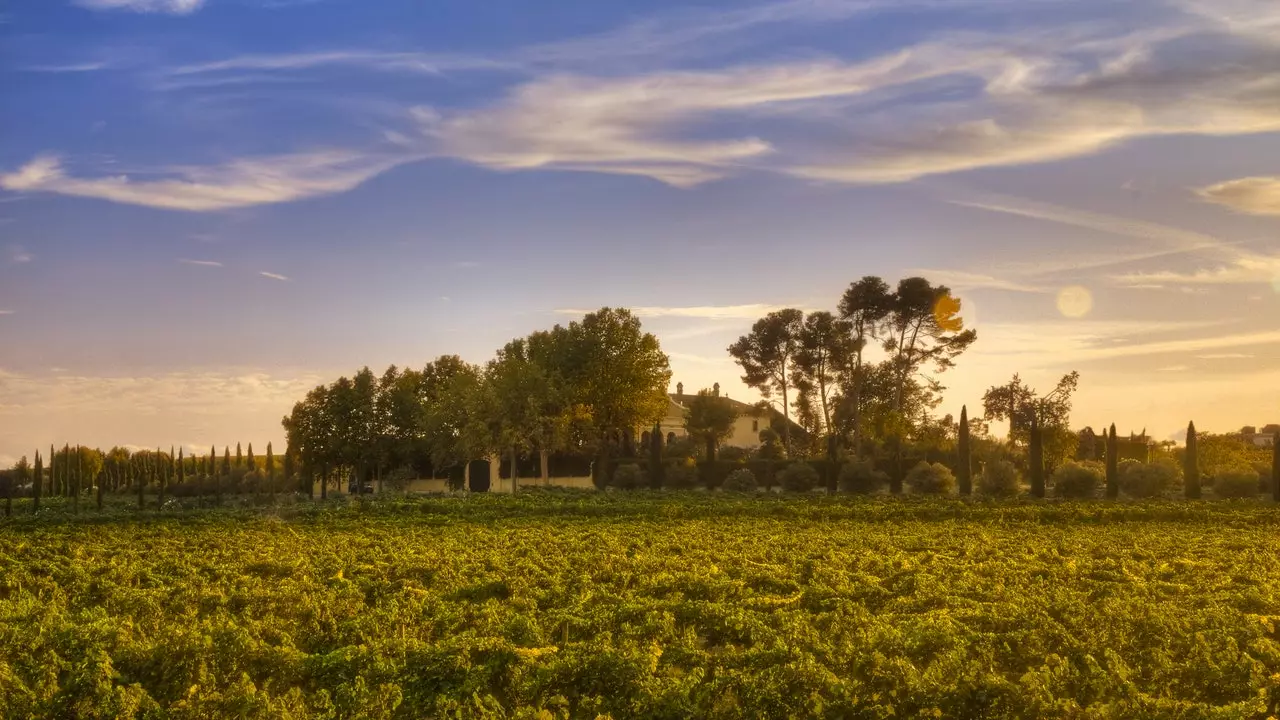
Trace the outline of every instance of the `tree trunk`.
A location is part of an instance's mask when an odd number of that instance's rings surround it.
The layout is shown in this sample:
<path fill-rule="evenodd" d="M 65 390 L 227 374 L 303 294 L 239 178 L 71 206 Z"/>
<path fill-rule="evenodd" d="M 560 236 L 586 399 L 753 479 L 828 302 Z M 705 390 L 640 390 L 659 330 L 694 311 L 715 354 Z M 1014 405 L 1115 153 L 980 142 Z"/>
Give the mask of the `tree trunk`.
<path fill-rule="evenodd" d="M 145 509 L 144 484 L 141 474 L 135 480 L 137 485 L 138 497 L 138 509 L 141 510 Z"/>
<path fill-rule="evenodd" d="M 514 495 L 518 490 L 518 479 L 517 448 L 513 445 L 511 449 L 510 466 L 511 491 Z"/>
<path fill-rule="evenodd" d="M 1029 447 L 1030 476 L 1033 497 L 1044 498 L 1046 493 L 1044 472 L 1043 439 L 1038 416 L 1033 415 L 1031 423 Z"/>
<path fill-rule="evenodd" d="M 96 484 L 96 504 L 98 512 L 103 510 L 103 480 L 106 472 L 100 473 L 100 474 Z"/>
<path fill-rule="evenodd" d="M 784 366 L 783 373 L 782 389 L 784 412 L 784 448 L 789 459 L 791 456 L 791 430 L 789 418 L 789 407 L 788 384 L 785 368 Z"/>
<path fill-rule="evenodd" d="M 540 449 L 540 480 L 543 487 L 548 486 L 550 481 L 549 472 L 549 452 L 545 449 Z"/>
<path fill-rule="evenodd" d="M 829 433 L 827 436 L 827 449 L 826 478 L 827 491 L 829 495 L 835 495 L 838 489 L 838 475 L 839 471 L 838 456 L 838 439 L 836 435 Z"/>

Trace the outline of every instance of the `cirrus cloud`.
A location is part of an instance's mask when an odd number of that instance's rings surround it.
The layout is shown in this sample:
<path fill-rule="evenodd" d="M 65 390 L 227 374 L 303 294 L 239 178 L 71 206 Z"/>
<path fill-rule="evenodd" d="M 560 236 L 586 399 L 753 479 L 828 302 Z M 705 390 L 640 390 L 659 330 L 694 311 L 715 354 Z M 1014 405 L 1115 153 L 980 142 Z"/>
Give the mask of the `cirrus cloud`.
<path fill-rule="evenodd" d="M 1227 181 L 1201 188 L 1196 191 L 1201 198 L 1209 202 L 1224 206 L 1243 213 L 1258 215 L 1280 215 L 1280 177 L 1251 177 Z"/>

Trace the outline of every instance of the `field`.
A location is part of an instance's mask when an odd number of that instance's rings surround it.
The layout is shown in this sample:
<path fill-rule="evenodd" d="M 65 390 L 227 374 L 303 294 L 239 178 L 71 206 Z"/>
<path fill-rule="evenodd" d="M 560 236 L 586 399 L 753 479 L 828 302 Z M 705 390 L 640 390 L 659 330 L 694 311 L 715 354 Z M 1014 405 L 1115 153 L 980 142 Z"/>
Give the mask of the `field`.
<path fill-rule="evenodd" d="M 518 497 L 477 497 L 303 507 L 269 513 L 239 510 L 134 518 L 122 510 L 102 518 L 16 518 L 0 527 L 0 716 L 7 718 L 511 718 L 786 718 L 1267 718 L 1280 700 L 1280 513 L 1261 503 L 1039 504 L 909 499 L 804 499 L 532 493 Z"/>

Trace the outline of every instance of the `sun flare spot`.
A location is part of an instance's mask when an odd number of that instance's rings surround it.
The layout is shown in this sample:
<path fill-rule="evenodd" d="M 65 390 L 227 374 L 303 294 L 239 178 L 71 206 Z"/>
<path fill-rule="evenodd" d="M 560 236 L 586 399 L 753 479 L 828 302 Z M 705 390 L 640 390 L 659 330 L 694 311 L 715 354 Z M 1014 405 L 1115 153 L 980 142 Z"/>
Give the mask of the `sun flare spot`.
<path fill-rule="evenodd" d="M 1093 298 L 1091 293 L 1088 289 L 1081 286 L 1069 286 L 1064 288 L 1058 293 L 1056 302 L 1059 312 L 1064 316 L 1070 318 L 1082 318 L 1089 314 L 1093 307 Z"/>

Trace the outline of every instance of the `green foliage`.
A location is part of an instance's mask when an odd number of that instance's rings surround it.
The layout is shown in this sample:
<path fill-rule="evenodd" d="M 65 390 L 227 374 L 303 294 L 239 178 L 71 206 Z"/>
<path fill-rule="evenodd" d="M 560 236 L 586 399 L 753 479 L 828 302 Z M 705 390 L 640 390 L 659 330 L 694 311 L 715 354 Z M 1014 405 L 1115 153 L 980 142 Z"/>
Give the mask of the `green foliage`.
<path fill-rule="evenodd" d="M 670 462 L 664 466 L 664 487 L 679 490 L 687 490 L 698 486 L 698 472 L 696 464 L 692 459 L 686 459 Z"/>
<path fill-rule="evenodd" d="M 1216 497 L 1227 499 L 1257 498 L 1260 492 L 1260 477 L 1258 473 L 1249 469 L 1226 470 L 1213 477 L 1213 493 Z"/>
<path fill-rule="evenodd" d="M 1173 462 L 1167 459 L 1161 459 L 1151 463 L 1141 463 L 1130 460 L 1120 462 L 1120 488 L 1125 495 L 1135 498 L 1150 498 L 1159 497 L 1178 489 L 1181 485 L 1182 477 L 1181 469 Z"/>
<path fill-rule="evenodd" d="M 728 348 L 728 353 L 743 369 L 742 381 L 747 385 L 756 389 L 768 400 L 776 394 L 781 396 L 784 417 L 783 446 L 789 450 L 791 442 L 790 431 L 791 390 L 794 386 L 793 365 L 800 346 L 800 336 L 803 330 L 803 312 L 792 307 L 770 313 L 753 324 L 751 331 Z"/>
<path fill-rule="evenodd" d="M 993 460 L 985 463 L 978 479 L 978 489 L 981 494 L 996 497 L 1011 497 L 1020 494 L 1023 489 L 1022 480 L 1018 470 L 1014 464 L 1005 460 Z"/>
<path fill-rule="evenodd" d="M 1280 662 L 1275 646 L 1275 509 L 1237 504 L 967 503 L 931 498 L 766 498 L 711 495 L 530 493 L 519 496 L 452 498 L 302 508 L 298 515 L 221 511 L 182 523 L 163 518 L 146 523 L 29 518 L 0 525 L 0 617 L 10 618 L 0 650 L 0 717 L 37 720 L 71 718 L 595 718 L 1026 718 L 1098 720 L 1266 718 Z"/>
<path fill-rule="evenodd" d="M 793 493 L 808 493 L 816 487 L 820 479 L 819 474 L 813 466 L 806 462 L 792 462 L 785 466 L 777 475 L 777 479 L 783 490 Z"/>
<path fill-rule="evenodd" d="M 954 493 L 956 486 L 956 480 L 951 470 L 941 463 L 930 463 L 923 461 L 912 468 L 907 474 L 905 480 L 907 486 L 915 493 L 931 495 L 942 495 Z"/>
<path fill-rule="evenodd" d="M 877 470 L 873 461 L 864 461 L 847 462 L 840 470 L 838 485 L 839 491 L 843 493 L 862 494 L 872 494 L 882 490 L 888 486 L 890 478 L 887 473 Z"/>
<path fill-rule="evenodd" d="M 1094 498 L 1105 481 L 1105 467 L 1099 462 L 1068 462 L 1057 469 L 1052 477 L 1055 495 L 1062 498 Z"/>
<path fill-rule="evenodd" d="M 714 394 L 709 390 L 703 389 L 689 401 L 685 422 L 686 432 L 693 441 L 704 445 L 708 451 L 706 455 L 707 459 L 714 459 L 714 450 L 720 442 L 731 435 L 739 413 L 729 401 Z"/>
<path fill-rule="evenodd" d="M 729 473 L 721 487 L 724 491 L 731 492 L 752 493 L 756 492 L 758 486 L 755 474 L 749 468 L 739 468 Z"/>
<path fill-rule="evenodd" d="M 647 487 L 648 479 L 645 472 L 637 463 L 624 463 L 614 468 L 610 485 L 620 490 L 635 490 Z"/>

